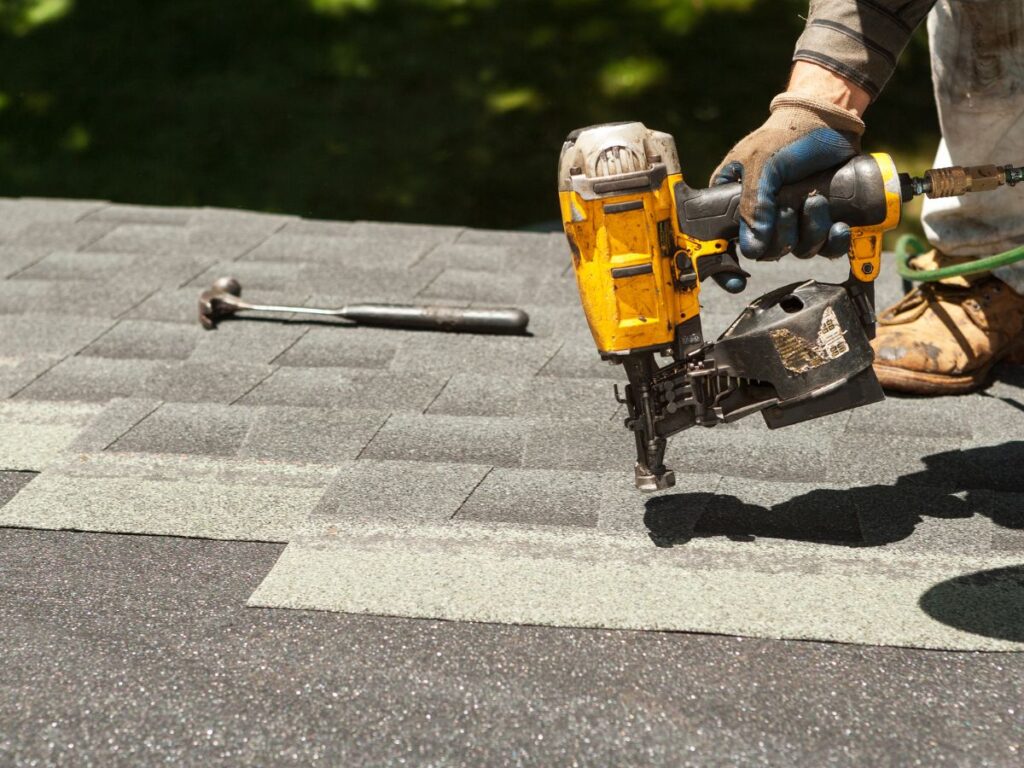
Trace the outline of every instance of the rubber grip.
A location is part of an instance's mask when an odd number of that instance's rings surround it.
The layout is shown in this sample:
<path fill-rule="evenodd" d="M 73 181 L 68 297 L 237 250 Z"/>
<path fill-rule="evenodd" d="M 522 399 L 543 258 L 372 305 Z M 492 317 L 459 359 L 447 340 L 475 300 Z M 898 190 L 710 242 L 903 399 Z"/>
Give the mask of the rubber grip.
<path fill-rule="evenodd" d="M 783 188 L 778 195 L 779 206 L 801 211 L 805 200 L 813 193 L 824 194 L 829 202 L 832 222 L 844 222 L 853 227 L 864 227 L 883 224 L 887 216 L 884 179 L 877 161 L 870 155 L 859 155 L 842 166 L 824 172 Z M 697 190 L 680 181 L 675 187 L 680 232 L 700 241 L 731 240 L 738 238 L 740 217 L 739 212 L 742 187 L 738 182 Z"/>

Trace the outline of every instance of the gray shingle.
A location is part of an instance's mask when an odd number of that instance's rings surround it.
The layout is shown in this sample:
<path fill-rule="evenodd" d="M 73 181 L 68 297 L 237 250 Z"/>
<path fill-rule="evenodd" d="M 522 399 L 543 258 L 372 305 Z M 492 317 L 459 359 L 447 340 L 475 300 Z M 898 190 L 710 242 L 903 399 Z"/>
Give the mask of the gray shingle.
<path fill-rule="evenodd" d="M 524 467 L 539 469 L 555 469 L 585 471 L 620 472 L 631 482 L 635 460 L 635 441 L 619 420 L 559 419 L 535 419 L 529 423 L 528 439 L 523 463 Z"/>
<path fill-rule="evenodd" d="M 115 224 L 151 224 L 185 226 L 193 216 L 193 210 L 186 208 L 137 205 L 113 204 L 104 207 L 89 214 L 85 220 L 89 222 L 109 222 Z"/>
<path fill-rule="evenodd" d="M 343 222 L 327 220 L 298 219 L 288 223 L 279 231 L 283 234 L 294 235 L 304 235 L 318 237 L 347 237 L 351 232 L 353 226 L 352 222 Z"/>
<path fill-rule="evenodd" d="M 388 367 L 398 348 L 399 340 L 411 335 L 392 330 L 344 325 L 329 327 L 307 326 L 308 332 L 276 360 L 280 366 L 293 366 L 299 368 L 358 368 L 383 369 Z"/>
<path fill-rule="evenodd" d="M 866 434 L 878 433 L 956 439 L 969 437 L 973 434 L 971 421 L 965 411 L 962 398 L 903 398 L 890 396 L 884 401 L 853 410 L 846 429 L 851 433 Z"/>
<path fill-rule="evenodd" d="M 332 265 L 365 268 L 408 268 L 432 247 L 425 244 L 407 244 L 400 241 L 345 237 L 329 237 L 295 234 L 285 231 L 272 236 L 244 256 L 244 260 L 319 263 Z"/>
<path fill-rule="evenodd" d="M 107 450 L 115 452 L 168 453 L 231 456 L 236 455 L 256 416 L 254 409 L 205 403 L 164 403 L 112 444 Z"/>
<path fill-rule="evenodd" d="M 121 290 L 140 299 L 142 290 L 151 290 L 160 286 L 177 286 L 207 268 L 212 259 L 189 256 L 174 257 L 102 252 L 90 250 L 82 252 L 55 252 L 36 262 L 18 274 L 15 279 L 53 280 L 57 281 L 78 280 L 109 281 L 119 286 Z"/>
<path fill-rule="evenodd" d="M 412 244 L 426 244 L 431 245 L 443 243 L 454 242 L 464 230 L 460 227 L 454 227 L 397 223 L 387 223 L 363 221 L 358 221 L 352 225 L 349 234 L 354 237 L 385 240 L 400 240 Z"/>
<path fill-rule="evenodd" d="M 113 398 L 75 438 L 68 448 L 69 453 L 96 453 L 104 451 L 162 405 L 161 401 L 136 398 Z"/>
<path fill-rule="evenodd" d="M 376 372 L 363 369 L 331 368 L 294 368 L 282 367 L 243 398 L 242 402 L 254 405 L 279 405 L 348 408 L 360 406 L 378 410 L 420 412 L 427 408 L 443 387 L 448 378 L 437 375 L 390 372 Z"/>
<path fill-rule="evenodd" d="M 115 397 L 129 397 L 140 391 L 140 385 L 158 364 L 154 361 L 133 359 L 125 360 L 90 357 L 68 357 L 48 371 L 18 394 L 18 399 L 79 401 L 90 402 L 104 402 Z"/>
<path fill-rule="evenodd" d="M 407 461 L 364 460 L 340 463 L 336 476 L 313 512 L 314 524 L 328 533 L 332 522 L 342 518 L 364 518 L 371 522 L 384 519 L 445 521 L 453 516 L 490 468 L 471 464 L 443 464 Z"/>
<path fill-rule="evenodd" d="M 11 279 L 0 281 L 0 314 L 24 314 L 46 312 L 53 314 L 53 307 L 59 307 L 62 314 L 113 318 L 132 307 L 144 294 L 146 286 L 127 286 L 99 281 Z"/>
<path fill-rule="evenodd" d="M 433 372 L 450 374 L 467 370 L 483 370 L 495 375 L 533 375 L 542 368 L 558 349 L 560 342 L 550 339 L 523 337 L 507 337 L 464 334 L 422 333 L 408 335 L 391 363 L 391 370 Z"/>
<path fill-rule="evenodd" d="M 147 359 L 182 360 L 188 357 L 201 339 L 204 332 L 197 322 L 194 326 L 185 324 L 142 320 L 122 320 L 80 352 L 81 356 L 123 359 Z"/>
<path fill-rule="evenodd" d="M 255 247 L 267 237 L 267 232 L 245 228 L 200 227 L 172 225 L 140 224 L 124 224 L 118 226 L 107 235 L 90 246 L 89 250 L 113 252 L 144 253 L 171 257 L 188 255 L 227 258 L 235 258 Z"/>
<path fill-rule="evenodd" d="M 18 279 L 47 280 L 101 280 L 113 278 L 131 269 L 138 256 L 131 254 L 77 252 L 62 250 L 51 252 L 44 258 L 39 260 L 19 273 Z"/>
<path fill-rule="evenodd" d="M 829 462 L 821 476 L 815 479 L 831 484 L 860 486 L 870 484 L 892 485 L 898 482 L 955 490 L 959 482 L 956 456 L 962 443 L 958 438 L 904 437 L 895 431 L 887 435 L 880 431 L 870 435 L 848 434 L 837 440 Z"/>
<path fill-rule="evenodd" d="M 102 410 L 100 406 L 78 402 L 70 403 L 45 403 L 14 400 L 0 401 L 0 470 L 26 470 L 39 471 L 48 467 L 76 438 L 94 416 Z"/>
<path fill-rule="evenodd" d="M 619 405 L 614 399 L 612 387 L 609 383 L 598 380 L 559 379 L 544 377 L 508 377 L 468 373 L 454 375 L 429 409 L 431 414 L 494 416 L 550 416 L 558 418 L 581 417 L 591 419 L 610 418 L 617 412 Z"/>
<path fill-rule="evenodd" d="M 395 356 L 398 346 L 398 341 L 403 335 L 392 330 L 342 325 L 335 327 L 308 327 L 308 332 L 275 361 L 278 365 L 301 367 L 338 367 L 382 369 L 387 367 Z"/>
<path fill-rule="evenodd" d="M 418 296 L 423 299 L 456 299 L 474 303 L 512 305 L 528 298 L 535 303 L 540 303 L 531 285 L 531 279 L 527 276 L 512 273 L 496 274 L 474 270 L 456 269 L 445 269 L 440 275 L 422 290 Z"/>
<path fill-rule="evenodd" d="M 421 260 L 421 264 L 435 268 L 439 272 L 449 269 L 495 273 L 510 271 L 516 271 L 517 264 L 510 259 L 510 249 L 499 246 L 456 243 L 437 245 Z"/>
<path fill-rule="evenodd" d="M 95 221 L 79 221 L 77 222 L 37 222 L 29 224 L 7 239 L 8 243 L 29 245 L 33 247 L 73 250 L 88 246 L 102 237 L 113 228 L 112 224 Z"/>
<path fill-rule="evenodd" d="M 557 352 L 538 373 L 539 376 L 547 376 L 573 378 L 600 378 L 625 383 L 627 378 L 621 366 L 612 364 L 601 359 L 589 331 L 584 334 L 578 333 L 567 337 Z"/>
<path fill-rule="evenodd" d="M 153 363 L 135 391 L 138 396 L 177 402 L 195 402 L 230 403 L 240 399 L 270 375 L 274 369 L 270 366 L 228 361 L 214 362 L 207 361 L 199 362 L 185 362 Z"/>
<path fill-rule="evenodd" d="M 0 357 L 63 356 L 77 352 L 102 334 L 113 325 L 113 321 L 89 317 L 79 317 L 69 312 L 65 314 L 0 314 Z"/>
<path fill-rule="evenodd" d="M 277 407 L 260 409 L 240 451 L 239 456 L 254 459 L 270 459 L 304 463 L 321 463 L 330 464 L 355 458 L 387 419 L 387 412 L 365 410 L 356 411 L 310 408 Z"/>
<path fill-rule="evenodd" d="M 457 519 L 507 524 L 596 526 L 603 517 L 610 528 L 609 520 L 632 516 L 642 519 L 645 497 L 636 491 L 629 479 L 621 475 L 590 472 L 506 469 L 495 468 L 484 480 L 459 511 Z"/>
<path fill-rule="evenodd" d="M 301 262 L 259 261 L 240 260 L 236 262 L 219 262 L 192 280 L 189 285 L 203 290 L 219 277 L 229 275 L 236 277 L 242 285 L 244 298 L 259 303 L 267 303 L 265 293 L 271 291 L 287 294 L 282 303 L 293 306 L 310 306 L 335 307 L 360 301 L 409 301 L 434 275 L 403 269 L 377 269 L 342 265 Z"/>
<path fill-rule="evenodd" d="M 540 251 L 549 251 L 566 248 L 566 243 L 564 234 L 560 232 L 554 233 L 545 233 L 516 230 L 498 230 L 469 228 L 462 231 L 458 236 L 456 242 L 460 244 L 514 247 L 520 249 L 530 249 Z"/>
<path fill-rule="evenodd" d="M 519 420 L 499 418 L 429 416 L 405 414 L 393 414 L 361 454 L 361 459 L 375 459 L 465 463 L 512 467 L 521 465 L 527 430 L 526 424 Z"/>
<path fill-rule="evenodd" d="M 666 454 L 666 464 L 678 471 L 708 472 L 754 479 L 794 482 L 812 482 L 824 480 L 835 461 L 833 450 L 843 429 L 846 416 L 841 415 L 818 419 L 818 429 L 809 434 L 799 429 L 768 430 L 763 424 L 757 425 L 758 417 L 749 417 L 753 425 L 723 425 L 710 429 L 695 427 L 678 434 L 671 439 Z M 862 470 L 850 455 L 845 470 L 855 476 Z M 624 438 L 631 438 L 630 433 L 623 428 Z"/>
<path fill-rule="evenodd" d="M 1024 393 L 1019 385 L 1011 389 L 1011 385 L 1003 387 L 995 386 L 988 389 L 985 393 L 970 397 L 942 398 L 943 403 L 953 410 L 969 424 L 968 435 L 978 440 L 984 440 L 1006 437 L 1008 433 L 1008 426 L 1013 425 L 1018 428 L 1011 432 L 1014 436 L 1024 434 Z M 931 410 L 935 407 L 929 401 L 921 403 L 923 411 Z M 947 414 L 943 413 L 941 418 L 950 418 Z"/>
<path fill-rule="evenodd" d="M 267 322 L 239 322 L 222 323 L 213 331 L 202 330 L 198 323 L 189 328 L 197 336 L 194 350 L 189 358 L 193 362 L 208 362 L 224 364 L 240 363 L 247 364 L 270 364 L 305 334 L 308 329 L 302 325 Z"/>
<path fill-rule="evenodd" d="M 327 482 L 324 472 L 297 467 L 209 459 L 194 455 L 119 454 L 81 455 L 38 478 L 21 494 L 0 510 L 0 524 L 24 527 L 124 532 L 242 540 L 286 541 L 293 537 L 315 505 Z"/>
<path fill-rule="evenodd" d="M 293 215 L 258 212 L 240 209 L 215 207 L 192 208 L 189 224 L 193 227 L 205 229 L 220 229 L 238 231 L 261 232 L 268 235 L 300 221 L 298 217 Z"/>
<path fill-rule="evenodd" d="M 59 362 L 62 357 L 58 355 L 35 355 L 27 357 L 5 357 L 0 354 L 0 400 L 11 397 L 26 387 Z M 0 330 L 4 324 L 0 315 Z"/>
<path fill-rule="evenodd" d="M 0 244 L 0 280 L 20 272 L 31 265 L 43 258 L 50 252 L 50 248 L 32 246 Z"/>
<path fill-rule="evenodd" d="M 12 498 L 33 479 L 38 475 L 34 472 L 4 471 L 0 471 L 0 508 Z"/>
<path fill-rule="evenodd" d="M 103 208 L 108 204 L 101 201 L 22 197 L 24 198 L 0 200 L 0 220 L 10 220 L 22 222 L 72 222 L 83 218 L 92 212 Z"/>

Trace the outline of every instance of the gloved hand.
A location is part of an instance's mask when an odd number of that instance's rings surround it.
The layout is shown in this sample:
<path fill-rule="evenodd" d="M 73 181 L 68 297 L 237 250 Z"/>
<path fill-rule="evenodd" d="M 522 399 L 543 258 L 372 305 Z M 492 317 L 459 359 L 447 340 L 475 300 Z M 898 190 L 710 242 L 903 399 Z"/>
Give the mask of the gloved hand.
<path fill-rule="evenodd" d="M 820 195 L 809 196 L 801 211 L 779 207 L 776 197 L 781 188 L 843 163 L 860 152 L 860 139 L 866 126 L 854 113 L 826 101 L 785 92 L 772 100 L 770 117 L 765 124 L 738 143 L 712 177 L 711 185 L 743 181 L 739 246 L 744 256 L 757 260 L 776 260 L 790 251 L 804 259 L 819 253 L 832 258 L 847 254 L 850 244 L 850 229 L 845 223 L 832 223 L 826 198 Z"/>

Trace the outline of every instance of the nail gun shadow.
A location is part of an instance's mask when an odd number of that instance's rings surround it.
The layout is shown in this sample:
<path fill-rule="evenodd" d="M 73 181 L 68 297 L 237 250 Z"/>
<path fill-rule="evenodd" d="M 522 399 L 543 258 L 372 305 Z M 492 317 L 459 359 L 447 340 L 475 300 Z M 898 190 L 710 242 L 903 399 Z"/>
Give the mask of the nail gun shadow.
<path fill-rule="evenodd" d="M 1024 507 L 1013 494 L 1024 492 L 1024 441 L 1013 441 L 1002 445 L 936 454 L 921 458 L 926 469 L 900 477 L 895 484 L 812 491 L 769 507 L 747 503 L 733 496 L 708 493 L 668 494 L 647 500 L 644 521 L 653 542 L 660 547 L 678 546 L 695 538 L 722 536 L 741 542 L 759 537 L 778 538 L 854 547 L 878 546 L 905 539 L 913 534 L 918 523 L 927 518 L 950 519 L 984 515 L 1003 528 L 1024 529 Z"/>
<path fill-rule="evenodd" d="M 1024 566 L 1014 566 L 968 574 L 937 584 L 922 595 L 918 603 L 922 610 L 937 621 L 964 631 L 988 637 L 1024 643 Z"/>

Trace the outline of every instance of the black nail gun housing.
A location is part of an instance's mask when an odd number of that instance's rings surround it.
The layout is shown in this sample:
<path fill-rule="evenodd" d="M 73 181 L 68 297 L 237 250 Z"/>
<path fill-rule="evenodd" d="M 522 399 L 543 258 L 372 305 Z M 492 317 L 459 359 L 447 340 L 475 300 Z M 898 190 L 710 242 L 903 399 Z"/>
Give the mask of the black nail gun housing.
<path fill-rule="evenodd" d="M 751 303 L 719 339 L 660 369 L 651 355 L 623 359 L 629 380 L 624 399 L 630 413 L 625 425 L 636 434 L 638 457 L 636 472 L 637 488 L 654 491 L 674 485 L 674 474 L 663 465 L 664 454 L 669 436 L 696 425 L 709 427 L 760 412 L 770 428 L 786 426 L 882 400 L 884 396 L 871 367 L 873 356 L 860 314 L 846 287 L 809 280 L 772 291 Z"/>

